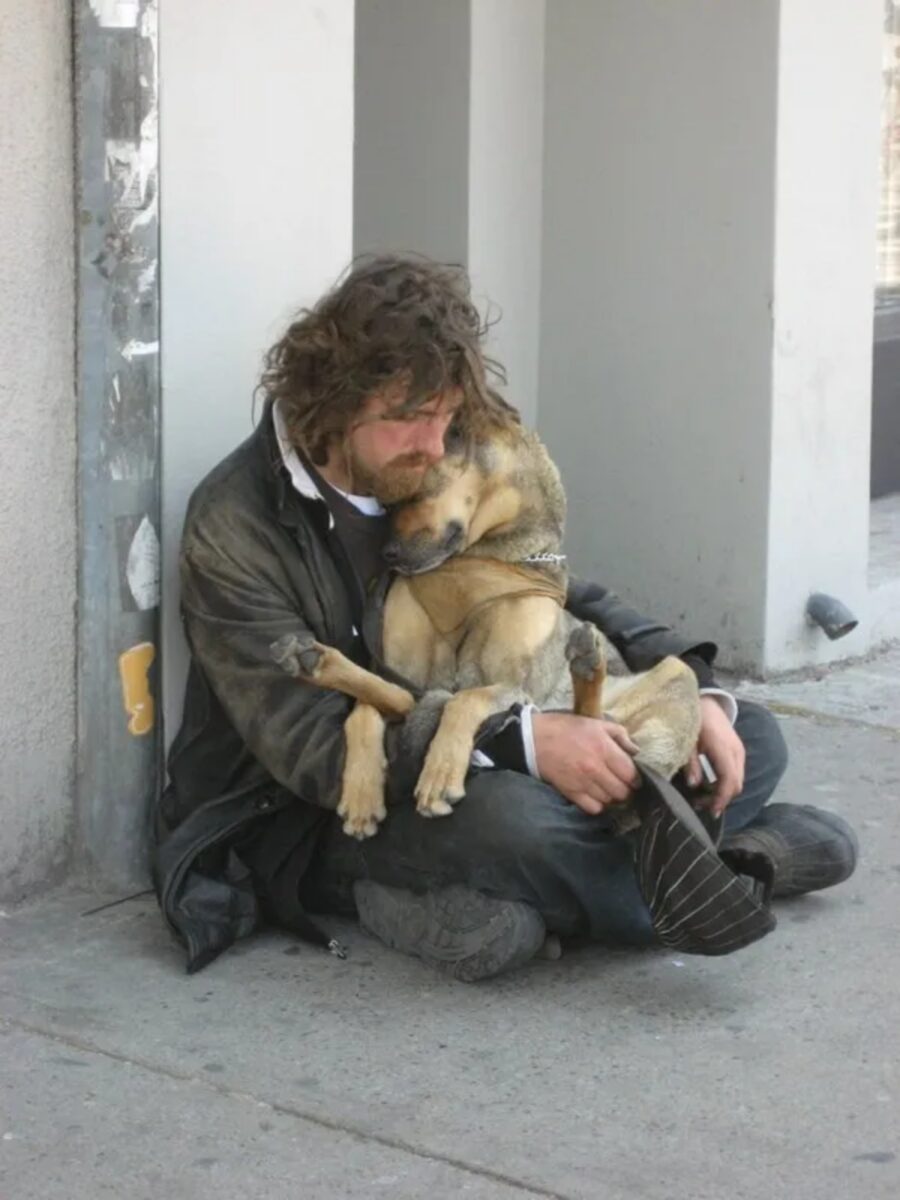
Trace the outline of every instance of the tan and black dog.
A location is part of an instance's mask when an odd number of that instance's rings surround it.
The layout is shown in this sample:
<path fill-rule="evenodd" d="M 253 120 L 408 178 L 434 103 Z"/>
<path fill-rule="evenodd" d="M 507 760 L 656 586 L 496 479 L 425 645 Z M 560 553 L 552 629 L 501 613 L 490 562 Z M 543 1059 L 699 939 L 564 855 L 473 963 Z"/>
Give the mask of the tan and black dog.
<path fill-rule="evenodd" d="M 427 475 L 421 496 L 395 510 L 385 557 L 398 573 L 388 592 L 384 610 L 383 657 L 388 668 L 421 690 L 440 689 L 449 693 L 414 793 L 422 816 L 445 816 L 463 796 L 477 731 L 484 720 L 518 702 L 530 701 L 543 708 L 568 709 L 584 716 L 607 717 L 623 726 L 639 749 L 637 759 L 668 779 L 689 760 L 699 733 L 699 703 L 696 676 L 681 660 L 669 656 L 647 673 L 608 676 L 604 638 L 593 626 L 578 621 L 564 610 L 567 577 L 561 552 L 566 504 L 558 471 L 537 436 L 512 420 L 466 450 L 453 450 Z M 407 716 L 417 703 L 412 693 L 354 664 L 336 649 L 290 634 L 272 646 L 273 657 L 297 678 L 353 696 L 358 701 L 346 724 L 346 755 L 339 812 L 346 833 L 359 838 L 373 835 L 385 814 L 385 721 Z"/>

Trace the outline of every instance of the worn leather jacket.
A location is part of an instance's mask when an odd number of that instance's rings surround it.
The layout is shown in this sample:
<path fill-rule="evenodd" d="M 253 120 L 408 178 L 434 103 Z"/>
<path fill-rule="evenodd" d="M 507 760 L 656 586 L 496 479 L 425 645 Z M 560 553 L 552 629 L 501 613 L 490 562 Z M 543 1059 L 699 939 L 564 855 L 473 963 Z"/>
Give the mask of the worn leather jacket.
<path fill-rule="evenodd" d="M 298 686 L 271 658 L 269 645 L 284 633 L 305 631 L 379 671 L 381 602 L 388 579 L 370 600 L 360 633 L 354 627 L 348 582 L 324 501 L 298 494 L 284 466 L 268 406 L 255 432 L 203 480 L 191 498 L 186 515 L 180 557 L 182 619 L 191 657 L 181 727 L 172 745 L 168 763 L 169 782 L 158 802 L 154 824 L 153 875 L 160 906 L 170 926 L 187 948 L 188 971 L 197 970 L 260 923 L 260 908 L 252 879 L 239 854 L 241 838 L 288 804 L 299 805 L 298 818 L 308 829 L 308 865 L 321 830 L 337 806 L 344 753 L 343 726 L 352 702 L 338 693 Z M 600 586 L 571 581 L 566 606 L 577 618 L 593 622 L 613 643 L 631 670 L 647 669 L 669 653 L 684 657 L 707 683 L 716 649 L 712 643 L 690 643 L 659 622 L 645 619 Z M 298 901 L 293 925 L 300 934 L 327 945 L 329 939 L 301 910 Z"/>

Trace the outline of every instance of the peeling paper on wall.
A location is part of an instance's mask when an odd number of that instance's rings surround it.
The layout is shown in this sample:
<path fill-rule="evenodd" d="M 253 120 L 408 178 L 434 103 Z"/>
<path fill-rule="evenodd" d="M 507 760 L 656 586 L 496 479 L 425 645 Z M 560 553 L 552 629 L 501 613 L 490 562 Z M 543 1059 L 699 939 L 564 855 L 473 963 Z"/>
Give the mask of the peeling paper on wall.
<path fill-rule="evenodd" d="M 90 6 L 102 28 L 136 28 L 138 21 L 140 4 L 138 0 L 89 0 Z"/>
<path fill-rule="evenodd" d="M 156 607 L 159 603 L 160 591 L 160 543 L 156 532 L 149 518 L 145 516 L 136 530 L 129 549 L 126 567 L 126 577 L 128 586 L 138 610 L 147 611 Z"/>
<path fill-rule="evenodd" d="M 159 341 L 148 342 L 144 342 L 137 339 L 131 339 L 121 348 L 121 354 L 129 363 L 136 357 L 142 357 L 155 355 L 159 353 Z"/>
<path fill-rule="evenodd" d="M 124 709 L 129 718 L 127 726 L 128 732 L 137 737 L 144 736 L 152 731 L 155 723 L 155 707 L 148 672 L 156 656 L 155 646 L 150 642 L 137 644 L 119 656 L 118 662 Z"/>
<path fill-rule="evenodd" d="M 148 184 L 156 169 L 157 157 L 157 144 L 151 139 L 137 142 L 124 140 L 107 140 L 105 144 L 105 178 L 113 187 L 112 205 L 132 209 L 142 209 L 146 206 Z"/>

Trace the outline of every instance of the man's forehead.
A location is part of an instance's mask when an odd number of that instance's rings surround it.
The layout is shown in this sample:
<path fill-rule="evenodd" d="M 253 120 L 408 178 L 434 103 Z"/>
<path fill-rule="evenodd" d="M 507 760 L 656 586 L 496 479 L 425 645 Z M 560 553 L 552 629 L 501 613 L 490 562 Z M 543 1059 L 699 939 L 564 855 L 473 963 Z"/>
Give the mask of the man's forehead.
<path fill-rule="evenodd" d="M 458 387 L 452 387 L 425 399 L 412 406 L 412 410 L 426 416 L 438 416 L 451 415 L 457 411 L 463 402 L 463 390 Z M 397 382 L 387 386 L 373 398 L 376 411 L 388 414 L 394 411 L 399 413 L 410 410 L 408 388 L 403 382 Z"/>

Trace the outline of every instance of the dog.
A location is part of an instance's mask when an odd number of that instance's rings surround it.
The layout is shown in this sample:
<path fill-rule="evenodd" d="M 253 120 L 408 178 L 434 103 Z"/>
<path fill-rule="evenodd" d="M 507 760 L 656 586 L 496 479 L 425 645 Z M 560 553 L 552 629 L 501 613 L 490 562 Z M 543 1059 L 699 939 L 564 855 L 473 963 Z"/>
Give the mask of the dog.
<path fill-rule="evenodd" d="M 438 699 L 442 709 L 415 788 L 416 809 L 425 817 L 445 817 L 462 797 L 478 730 L 486 719 L 522 701 L 619 723 L 639 749 L 635 760 L 669 779 L 687 763 L 699 737 L 700 709 L 696 676 L 683 661 L 669 656 L 649 671 L 630 675 L 608 674 L 606 641 L 596 628 L 573 617 L 564 609 L 567 581 L 563 541 L 567 503 L 558 470 L 537 435 L 523 427 L 511 408 L 507 420 L 492 427 L 470 445 L 449 441 L 445 457 L 427 473 L 419 496 L 393 510 L 390 538 L 382 553 L 395 574 L 384 603 L 383 659 L 392 674 L 409 682 L 408 689 L 372 673 L 312 637 L 288 635 L 272 645 L 273 658 L 299 680 L 343 692 L 358 701 L 346 722 L 346 754 L 338 812 L 346 833 L 360 839 L 374 835 L 384 816 L 387 761 L 384 746 L 386 722 L 401 719 L 414 723 L 421 708 L 412 689 Z"/>

